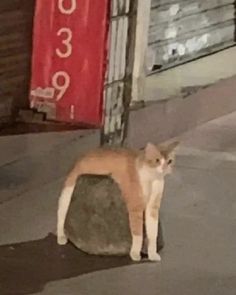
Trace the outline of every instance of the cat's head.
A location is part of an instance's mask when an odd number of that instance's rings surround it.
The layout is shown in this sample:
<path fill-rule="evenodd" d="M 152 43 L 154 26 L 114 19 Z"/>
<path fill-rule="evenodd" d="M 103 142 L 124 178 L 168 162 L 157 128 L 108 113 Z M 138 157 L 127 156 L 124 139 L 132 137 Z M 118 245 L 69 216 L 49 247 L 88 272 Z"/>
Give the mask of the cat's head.
<path fill-rule="evenodd" d="M 146 165 L 152 170 L 158 174 L 164 175 L 169 174 L 172 172 L 172 168 L 174 164 L 175 160 L 175 150 L 179 143 L 179 142 L 176 141 L 166 145 L 158 145 L 158 146 L 151 143 L 147 143 L 146 148 L 145 146 L 143 153 L 144 151 L 143 157 L 145 165 Z"/>

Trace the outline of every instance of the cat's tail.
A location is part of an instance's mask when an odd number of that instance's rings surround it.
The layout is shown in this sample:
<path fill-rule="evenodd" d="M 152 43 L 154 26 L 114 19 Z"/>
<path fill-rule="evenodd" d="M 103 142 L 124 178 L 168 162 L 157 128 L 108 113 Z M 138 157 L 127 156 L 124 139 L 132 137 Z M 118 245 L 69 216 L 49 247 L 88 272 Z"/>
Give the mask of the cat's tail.
<path fill-rule="evenodd" d="M 74 168 L 67 178 L 59 198 L 57 214 L 57 243 L 60 245 L 64 245 L 66 244 L 68 240 L 65 233 L 64 227 L 67 214 L 70 204 L 71 200 L 78 177 L 81 175 L 79 168 L 76 169 Z"/>

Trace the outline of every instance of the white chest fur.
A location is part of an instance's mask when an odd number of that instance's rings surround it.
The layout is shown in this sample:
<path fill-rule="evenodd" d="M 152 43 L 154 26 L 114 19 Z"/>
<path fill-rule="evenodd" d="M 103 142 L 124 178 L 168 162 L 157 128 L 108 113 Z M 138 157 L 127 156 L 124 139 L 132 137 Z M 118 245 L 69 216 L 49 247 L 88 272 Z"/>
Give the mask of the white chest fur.
<path fill-rule="evenodd" d="M 164 176 L 160 175 L 157 175 L 153 173 L 148 169 L 144 168 L 146 167 L 141 167 L 143 168 L 138 169 L 138 171 L 140 182 L 145 200 L 147 203 L 150 199 L 150 198 L 154 197 L 158 195 L 162 195 L 164 188 Z"/>

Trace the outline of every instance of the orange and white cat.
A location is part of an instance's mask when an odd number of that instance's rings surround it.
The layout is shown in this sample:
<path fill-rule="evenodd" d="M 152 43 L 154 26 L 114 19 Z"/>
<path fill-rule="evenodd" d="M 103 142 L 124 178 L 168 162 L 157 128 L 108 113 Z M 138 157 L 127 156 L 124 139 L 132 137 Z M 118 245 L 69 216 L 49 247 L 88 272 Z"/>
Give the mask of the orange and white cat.
<path fill-rule="evenodd" d="M 135 261 L 141 260 L 141 251 L 143 240 L 143 217 L 145 217 L 145 224 L 148 241 L 148 258 L 152 261 L 160 261 L 161 258 L 157 252 L 156 243 L 158 232 L 159 211 L 163 194 L 165 175 L 170 173 L 174 160 L 174 150 L 178 143 L 175 142 L 166 146 L 157 146 L 149 142 L 142 151 L 137 151 L 121 148 L 116 149 L 112 148 L 108 149 L 102 148 L 89 152 L 78 161 L 68 176 L 61 194 L 58 205 L 57 226 L 57 238 L 58 244 L 63 245 L 67 243 L 67 238 L 64 230 L 64 226 L 71 199 L 78 177 L 83 174 L 106 175 L 110 175 L 119 186 L 128 210 L 130 229 L 132 236 L 132 245 L 130 251 L 130 257 Z"/>

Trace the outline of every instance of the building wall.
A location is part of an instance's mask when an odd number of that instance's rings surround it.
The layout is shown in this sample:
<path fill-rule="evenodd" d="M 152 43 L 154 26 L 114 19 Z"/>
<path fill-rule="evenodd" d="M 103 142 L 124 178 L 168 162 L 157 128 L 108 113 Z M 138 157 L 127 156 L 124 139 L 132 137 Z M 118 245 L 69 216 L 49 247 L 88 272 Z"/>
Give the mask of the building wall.
<path fill-rule="evenodd" d="M 17 108 L 27 106 L 28 102 L 28 91 L 30 76 L 30 67 L 32 43 L 32 32 L 33 24 L 34 4 L 35 0 L 1 0 L 0 7 L 0 123 L 3 122 L 8 121 Z"/>
<path fill-rule="evenodd" d="M 219 50 L 233 45 L 235 41 L 235 0 L 152 0 L 152 5 L 150 19 L 149 35 L 147 59 L 147 63 L 148 73 L 150 73 L 168 68 L 173 66 Z"/>

